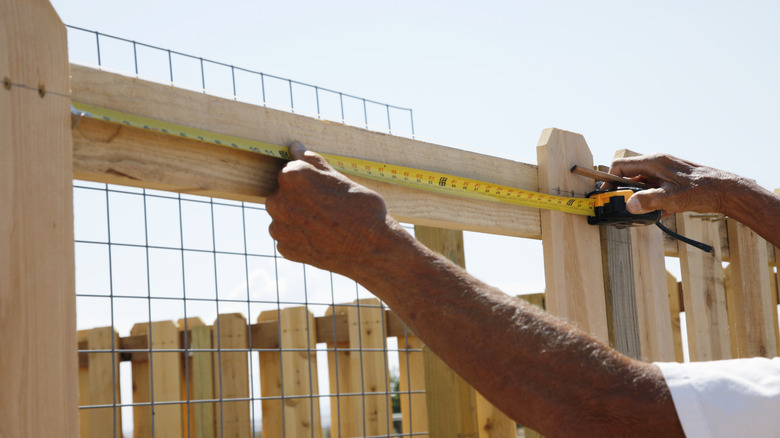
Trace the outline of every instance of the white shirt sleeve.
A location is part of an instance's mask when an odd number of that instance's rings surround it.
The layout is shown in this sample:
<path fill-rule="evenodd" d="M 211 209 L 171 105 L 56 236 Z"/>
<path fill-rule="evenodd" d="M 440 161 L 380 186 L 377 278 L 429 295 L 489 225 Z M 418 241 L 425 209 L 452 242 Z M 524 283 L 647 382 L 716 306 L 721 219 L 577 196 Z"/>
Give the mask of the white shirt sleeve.
<path fill-rule="evenodd" d="M 780 437 L 780 358 L 776 357 L 772 359 L 757 358 L 685 363 L 655 363 L 660 369 L 670 390 L 677 413 L 687 438 L 708 437 L 734 437 L 739 436 L 762 437 Z"/>

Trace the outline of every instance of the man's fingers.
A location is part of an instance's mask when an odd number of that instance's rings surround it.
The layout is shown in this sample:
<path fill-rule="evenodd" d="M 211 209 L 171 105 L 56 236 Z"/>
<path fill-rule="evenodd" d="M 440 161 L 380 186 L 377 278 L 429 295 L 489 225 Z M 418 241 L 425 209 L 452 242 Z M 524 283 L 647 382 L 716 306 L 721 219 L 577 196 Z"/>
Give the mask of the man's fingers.
<path fill-rule="evenodd" d="M 290 146 L 290 152 L 293 159 L 303 161 L 308 163 L 320 170 L 329 170 L 331 167 L 324 158 L 317 154 L 308 150 L 305 145 L 298 141 L 294 141 Z"/>
<path fill-rule="evenodd" d="M 669 195 L 662 189 L 647 189 L 635 193 L 629 198 L 626 204 L 626 207 L 629 212 L 633 214 L 641 214 L 650 212 L 655 210 L 662 209 L 662 205 L 665 197 L 666 199 Z"/>

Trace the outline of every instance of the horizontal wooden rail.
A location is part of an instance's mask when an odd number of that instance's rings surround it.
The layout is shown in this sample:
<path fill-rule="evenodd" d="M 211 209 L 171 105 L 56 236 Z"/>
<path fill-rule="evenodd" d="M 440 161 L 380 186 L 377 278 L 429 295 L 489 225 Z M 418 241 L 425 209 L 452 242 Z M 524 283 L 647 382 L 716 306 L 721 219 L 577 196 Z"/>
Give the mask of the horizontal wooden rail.
<path fill-rule="evenodd" d="M 314 318 L 316 335 L 315 336 L 316 343 L 350 342 L 350 330 L 347 314 L 337 314 Z M 143 362 L 148 360 L 148 353 L 131 350 L 141 350 L 149 348 L 148 336 L 144 334 L 119 337 L 114 349 L 119 353 L 119 361 Z M 280 349 L 278 320 L 254 323 L 250 325 L 252 343 L 250 349 Z M 397 316 L 389 310 L 385 310 L 385 337 L 400 337 L 411 335 Z M 82 369 L 88 365 L 89 353 L 82 351 L 79 355 L 79 365 Z M 78 350 L 87 350 L 91 348 L 87 341 L 80 341 Z M 180 345 L 184 345 L 184 330 L 180 334 Z M 188 338 L 192 339 L 190 332 L 188 330 Z"/>
<path fill-rule="evenodd" d="M 391 135 L 227 99 L 71 64 L 71 85 L 73 101 L 228 135 L 285 146 L 295 140 L 301 141 L 316 151 L 430 170 L 535 191 L 539 190 L 536 166 Z M 95 120 L 81 119 L 74 129 L 74 178 L 262 203 L 275 188 L 276 174 L 282 163 L 273 159 L 218 146 Z M 541 238 L 539 210 L 494 202 L 465 199 L 360 179 L 361 183 L 381 193 L 387 202 L 389 212 L 400 221 L 417 224 L 531 238 Z"/>

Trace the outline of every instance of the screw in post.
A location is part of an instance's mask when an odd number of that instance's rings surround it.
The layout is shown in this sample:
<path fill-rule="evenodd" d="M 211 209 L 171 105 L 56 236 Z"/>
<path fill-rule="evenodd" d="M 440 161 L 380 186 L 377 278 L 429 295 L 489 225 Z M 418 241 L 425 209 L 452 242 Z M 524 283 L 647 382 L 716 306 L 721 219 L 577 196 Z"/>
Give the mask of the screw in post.
<path fill-rule="evenodd" d="M 10 78 L 8 77 L 4 77 L 3 82 L 3 87 L 7 90 L 11 90 L 12 86 L 12 82 Z"/>

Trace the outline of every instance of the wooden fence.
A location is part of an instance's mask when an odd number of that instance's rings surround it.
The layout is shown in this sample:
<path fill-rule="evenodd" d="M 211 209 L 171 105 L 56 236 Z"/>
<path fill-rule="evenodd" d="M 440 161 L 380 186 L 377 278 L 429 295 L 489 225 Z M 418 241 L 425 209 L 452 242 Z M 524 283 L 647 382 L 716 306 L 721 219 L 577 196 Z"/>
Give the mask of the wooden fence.
<path fill-rule="evenodd" d="M 2 158 L 0 229 L 5 240 L 0 253 L 1 327 L 5 334 L 0 359 L 0 436 L 47 436 L 55 423 L 61 436 L 78 436 L 78 418 L 96 428 L 103 409 L 78 410 L 80 396 L 92 404 L 110 404 L 102 375 L 115 374 L 103 353 L 90 353 L 85 378 L 79 380 L 74 285 L 72 178 L 262 203 L 275 187 L 280 160 L 93 119 L 71 120 L 70 100 L 214 132 L 281 145 L 298 139 L 318 151 L 438 171 L 535 191 L 581 196 L 592 189 L 592 181 L 569 173 L 571 165 L 593 166 L 593 158 L 582 135 L 555 129 L 544 130 L 537 146 L 538 164 L 525 164 L 337 124 L 68 64 L 66 30 L 47 0 L 0 0 L 0 46 L 3 87 L 0 91 L 0 154 Z M 392 216 L 418 226 L 418 238 L 453 259 L 458 259 L 458 230 L 467 230 L 543 240 L 547 309 L 628 355 L 644 360 L 665 361 L 679 359 L 673 317 L 678 307 L 685 309 L 690 357 L 695 360 L 778 355 L 776 263 L 780 253 L 738 222 L 681 213 L 670 222 L 683 234 L 716 247 L 712 255 L 666 239 L 653 227 L 619 230 L 590 227 L 582 217 L 482 201 L 467 200 L 364 180 L 359 181 L 383 194 Z M 476 416 L 491 409 L 429 352 L 422 350 L 430 436 L 494 436 L 506 423 L 499 414 Z M 190 405 L 204 423 L 244 429 L 246 394 L 242 383 L 246 365 L 232 348 L 245 349 L 250 335 L 224 336 L 247 326 L 234 315 L 221 315 L 219 337 L 222 362 L 222 397 L 238 399 L 210 413 L 206 403 Z M 172 351 L 153 354 L 153 361 L 134 361 L 134 379 L 154 378 L 155 397 L 181 397 L 180 354 Z M 140 345 L 181 348 L 178 325 L 159 321 Z M 106 329 L 80 334 L 88 349 L 127 343 Z M 680 258 L 682 301 L 677 298 L 665 271 L 664 255 Z M 285 410 L 285 421 L 299 421 L 295 413 L 317 399 L 266 400 Z M 181 404 L 156 404 L 157 417 L 184 418 Z M 192 370 L 214 369 L 213 353 L 193 355 Z M 187 337 L 194 348 L 208 337 L 194 321 Z M 381 428 L 380 406 L 387 401 L 384 392 L 367 403 Z M 192 384 L 191 397 L 216 397 L 207 384 Z M 301 333 L 287 332 L 277 342 L 302 342 Z M 142 405 L 135 426 L 141 437 L 146 432 Z M 259 350 L 260 363 L 272 364 L 274 351 Z M 291 351 L 280 356 L 284 365 L 302 359 Z M 140 385 L 134 395 L 140 403 L 150 397 Z M 146 336 L 147 326 L 137 326 L 131 338 Z M 308 315 L 290 312 L 289 319 L 312 320 Z M 183 428 L 181 421 L 159 422 L 169 427 Z M 282 376 L 269 364 L 265 376 Z M 298 391 L 298 380 L 281 383 Z M 373 367 L 363 375 L 382 374 Z"/>
<path fill-rule="evenodd" d="M 79 404 L 87 408 L 80 411 L 81 437 L 111 436 L 113 428 L 121 436 L 122 425 L 121 410 L 110 405 L 120 404 L 120 361 L 131 361 L 133 398 L 133 422 L 134 436 L 150 436 L 153 427 L 155 435 L 169 437 L 251 437 L 253 428 L 250 417 L 250 360 L 259 365 L 260 393 L 253 396 L 261 400 L 263 437 L 323 437 L 320 415 L 320 398 L 330 397 L 332 436 L 354 437 L 394 434 L 390 397 L 394 393 L 401 397 L 404 430 L 427 431 L 423 381 L 422 346 L 417 338 L 407 332 L 398 319 L 374 298 L 328 308 L 326 316 L 316 318 L 303 306 L 262 312 L 255 323 L 249 324 L 242 314 L 221 314 L 210 327 L 198 318 L 135 324 L 129 337 L 119 337 L 110 326 L 79 331 Z M 389 379 L 386 337 L 398 337 L 401 388 L 393 393 Z M 331 392 L 319 394 L 317 344 L 327 353 Z M 152 390 L 154 395 L 154 421 L 149 406 Z"/>

